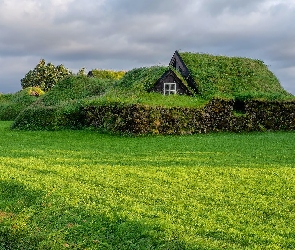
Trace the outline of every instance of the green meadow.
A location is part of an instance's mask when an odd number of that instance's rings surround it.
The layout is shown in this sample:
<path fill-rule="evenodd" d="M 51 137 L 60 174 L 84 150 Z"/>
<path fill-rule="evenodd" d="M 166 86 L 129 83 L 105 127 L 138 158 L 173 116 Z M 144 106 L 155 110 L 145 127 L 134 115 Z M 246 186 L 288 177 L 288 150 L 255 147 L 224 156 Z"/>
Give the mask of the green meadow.
<path fill-rule="evenodd" d="M 137 137 L 102 134 L 92 130 L 34 131 L 10 131 L 11 122 L 2 122 L 0 124 L 0 249 L 43 249 L 180 249 L 295 249 L 295 132 L 274 132 L 238 134 L 222 133 L 185 136 L 147 136 Z"/>

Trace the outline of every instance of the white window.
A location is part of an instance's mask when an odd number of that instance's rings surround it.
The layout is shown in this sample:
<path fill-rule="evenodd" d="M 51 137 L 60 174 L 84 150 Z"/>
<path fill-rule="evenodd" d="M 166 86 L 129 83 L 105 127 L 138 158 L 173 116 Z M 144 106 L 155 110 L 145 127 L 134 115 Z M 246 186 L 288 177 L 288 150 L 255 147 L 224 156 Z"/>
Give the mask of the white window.
<path fill-rule="evenodd" d="M 164 83 L 164 95 L 176 94 L 176 83 Z"/>

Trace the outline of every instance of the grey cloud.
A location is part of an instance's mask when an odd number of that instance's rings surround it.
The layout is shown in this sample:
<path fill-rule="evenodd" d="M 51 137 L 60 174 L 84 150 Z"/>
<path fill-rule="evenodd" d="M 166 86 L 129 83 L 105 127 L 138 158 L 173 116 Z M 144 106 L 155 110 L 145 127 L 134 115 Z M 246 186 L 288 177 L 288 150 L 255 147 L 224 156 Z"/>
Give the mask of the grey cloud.
<path fill-rule="evenodd" d="M 271 69 L 277 74 L 283 85 L 294 86 L 292 80 L 294 70 L 294 49 L 295 33 L 291 31 L 295 22 L 295 4 L 288 4 L 288 1 L 276 1 L 276 5 L 270 5 L 270 0 L 256 1 L 218 0 L 190 0 L 186 1 L 168 0 L 135 1 L 131 0 L 83 1 L 74 0 L 60 8 L 49 1 L 33 2 L 38 13 L 31 10 L 26 12 L 20 10 L 12 15 L 20 16 L 19 22 L 14 22 L 0 15 L 0 63 L 10 65 L 12 74 L 0 69 L 0 93 L 9 87 L 3 82 L 11 81 L 20 86 L 19 80 L 26 72 L 37 64 L 39 59 L 43 58 L 55 64 L 63 64 L 74 71 L 84 66 L 89 69 L 96 68 L 128 69 L 155 64 L 167 64 L 175 49 L 180 49 L 184 51 L 202 52 L 235 56 L 244 56 L 261 59 L 272 65 Z M 22 67 L 12 67 L 14 59 L 22 62 Z M 3 7 L 0 2 L 0 14 Z"/>
<path fill-rule="evenodd" d="M 110 8 L 108 10 L 112 13 L 117 13 L 129 15 L 153 15 L 161 13 L 161 14 L 170 13 L 176 13 L 184 8 L 192 2 L 191 0 L 187 0 L 186 2 L 175 0 L 160 0 L 162 1 L 154 0 L 144 1 L 122 0 L 124 1 L 116 0 L 110 0 L 109 3 Z"/>
<path fill-rule="evenodd" d="M 261 1 L 253 0 L 246 0 L 248 1 L 242 0 L 217 0 L 219 1 L 213 0 L 204 0 L 203 3 L 202 1 L 204 10 L 209 11 L 207 12 L 214 16 L 219 15 L 220 15 L 226 12 L 236 14 L 246 14 L 252 12 L 256 12 L 261 4 L 265 2 L 267 2 L 267 0 L 259 0 Z"/>

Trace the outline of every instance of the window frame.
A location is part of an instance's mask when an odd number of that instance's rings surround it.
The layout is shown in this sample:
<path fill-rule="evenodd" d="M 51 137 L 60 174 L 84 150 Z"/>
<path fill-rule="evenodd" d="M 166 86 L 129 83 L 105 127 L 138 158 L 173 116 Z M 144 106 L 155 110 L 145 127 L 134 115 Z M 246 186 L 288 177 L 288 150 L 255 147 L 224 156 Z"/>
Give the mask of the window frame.
<path fill-rule="evenodd" d="M 164 83 L 163 94 L 166 95 L 176 94 L 177 92 L 176 83 L 174 82 L 166 82 L 168 83 Z"/>

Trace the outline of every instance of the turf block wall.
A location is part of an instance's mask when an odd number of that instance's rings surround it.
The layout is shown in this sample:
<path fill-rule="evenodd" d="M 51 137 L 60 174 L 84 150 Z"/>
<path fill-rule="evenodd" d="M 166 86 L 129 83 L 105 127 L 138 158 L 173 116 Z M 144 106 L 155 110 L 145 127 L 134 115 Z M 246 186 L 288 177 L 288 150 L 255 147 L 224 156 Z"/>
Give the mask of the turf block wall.
<path fill-rule="evenodd" d="M 175 107 L 171 108 L 146 106 L 137 104 L 131 105 L 124 105 L 117 103 L 101 106 L 94 106 L 84 107 L 85 121 L 86 126 L 91 126 L 101 130 L 113 133 L 134 134 L 189 134 L 215 132 L 221 131 L 238 132 L 276 130 L 295 130 L 295 101 L 281 102 L 260 101 L 254 100 L 246 101 L 242 110 L 235 110 L 235 101 L 231 100 L 213 99 L 203 108 L 185 108 Z"/>

